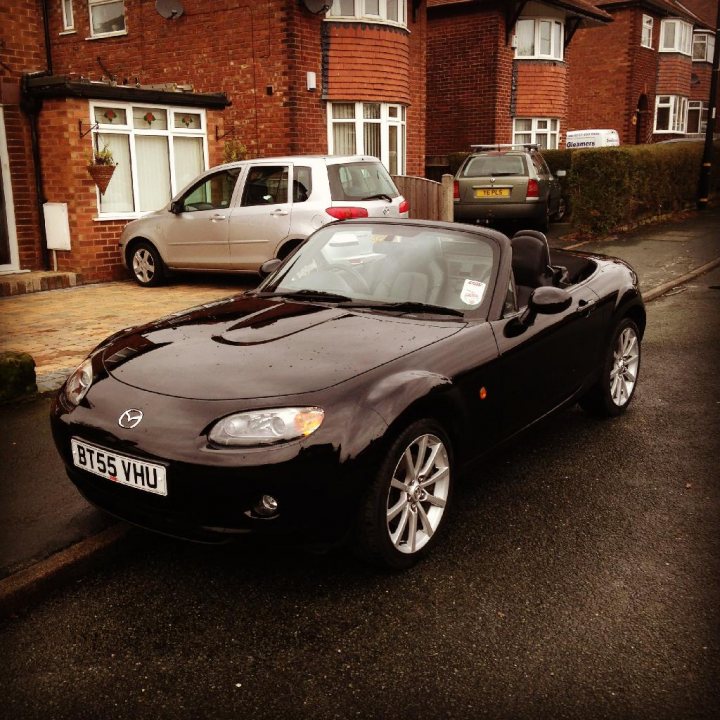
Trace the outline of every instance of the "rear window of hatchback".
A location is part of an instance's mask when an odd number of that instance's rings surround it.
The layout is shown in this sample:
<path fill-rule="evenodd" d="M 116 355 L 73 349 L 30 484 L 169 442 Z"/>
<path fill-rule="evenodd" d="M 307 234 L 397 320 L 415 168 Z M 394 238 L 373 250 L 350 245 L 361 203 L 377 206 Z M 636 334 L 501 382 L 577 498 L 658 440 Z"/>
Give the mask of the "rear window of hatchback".
<path fill-rule="evenodd" d="M 506 176 L 523 176 L 527 175 L 527 167 L 525 157 L 520 155 L 484 155 L 470 158 L 463 171 L 463 176 L 467 177 Z"/>
<path fill-rule="evenodd" d="M 399 193 L 387 171 L 381 163 L 352 163 L 328 165 L 328 172 L 332 201 L 359 201 L 369 199 L 376 199 L 378 195 L 386 195 L 391 198 L 399 197 Z"/>

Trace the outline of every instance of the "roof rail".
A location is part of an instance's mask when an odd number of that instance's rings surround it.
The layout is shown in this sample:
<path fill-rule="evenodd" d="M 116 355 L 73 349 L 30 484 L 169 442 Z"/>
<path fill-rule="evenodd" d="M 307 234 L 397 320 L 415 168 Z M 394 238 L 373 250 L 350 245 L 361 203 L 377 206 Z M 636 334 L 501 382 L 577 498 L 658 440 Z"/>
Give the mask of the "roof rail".
<path fill-rule="evenodd" d="M 522 143 L 518 144 L 474 144 L 469 146 L 473 149 L 500 149 L 507 148 L 505 149 L 518 148 L 532 150 L 538 150 L 540 146 L 536 143 Z"/>

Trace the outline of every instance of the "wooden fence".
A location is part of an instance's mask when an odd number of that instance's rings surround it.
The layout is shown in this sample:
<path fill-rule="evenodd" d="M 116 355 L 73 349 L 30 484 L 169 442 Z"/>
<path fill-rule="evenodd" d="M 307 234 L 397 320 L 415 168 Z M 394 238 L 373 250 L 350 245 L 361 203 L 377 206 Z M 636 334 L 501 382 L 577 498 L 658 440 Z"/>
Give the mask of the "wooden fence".
<path fill-rule="evenodd" d="M 394 181 L 400 192 L 410 204 L 409 217 L 416 219 L 441 220 L 452 222 L 453 218 L 453 175 L 444 174 L 441 183 L 423 178 L 410 176 L 393 176 Z"/>

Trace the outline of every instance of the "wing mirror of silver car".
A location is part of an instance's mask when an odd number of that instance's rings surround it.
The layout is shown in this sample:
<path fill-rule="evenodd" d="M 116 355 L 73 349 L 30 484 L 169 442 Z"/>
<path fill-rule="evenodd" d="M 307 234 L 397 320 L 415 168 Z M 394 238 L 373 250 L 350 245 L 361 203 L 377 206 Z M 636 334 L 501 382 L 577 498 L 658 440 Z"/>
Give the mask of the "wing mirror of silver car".
<path fill-rule="evenodd" d="M 174 214 L 180 214 L 184 212 L 184 204 L 180 201 L 173 201 L 170 206 L 170 212 Z"/>
<path fill-rule="evenodd" d="M 549 315 L 561 313 L 568 309 L 572 302 L 572 298 L 567 290 L 551 286 L 542 286 L 535 289 L 530 296 L 528 305 L 520 315 L 512 319 L 505 327 L 505 336 L 510 337 L 515 337 L 521 334 L 534 323 L 537 315 Z"/>

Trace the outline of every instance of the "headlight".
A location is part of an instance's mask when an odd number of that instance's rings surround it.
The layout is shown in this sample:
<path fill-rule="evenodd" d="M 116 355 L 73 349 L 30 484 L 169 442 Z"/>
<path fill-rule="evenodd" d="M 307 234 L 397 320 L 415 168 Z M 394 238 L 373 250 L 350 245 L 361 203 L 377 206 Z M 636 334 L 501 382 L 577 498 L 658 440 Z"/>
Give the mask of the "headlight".
<path fill-rule="evenodd" d="M 218 421 L 211 429 L 208 436 L 211 442 L 228 446 L 257 446 L 285 442 L 310 435 L 320 427 L 324 418 L 324 411 L 317 407 L 266 409 L 233 414 Z"/>
<path fill-rule="evenodd" d="M 93 376 L 92 363 L 91 359 L 87 359 L 71 374 L 65 386 L 65 396 L 70 403 L 75 406 L 78 406 L 89 390 L 93 380 Z"/>

